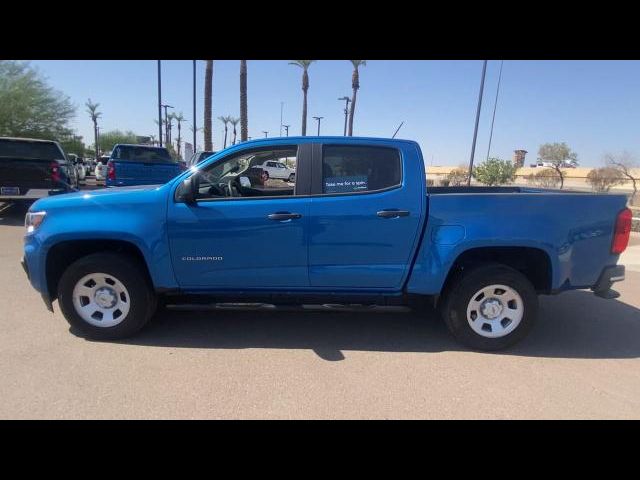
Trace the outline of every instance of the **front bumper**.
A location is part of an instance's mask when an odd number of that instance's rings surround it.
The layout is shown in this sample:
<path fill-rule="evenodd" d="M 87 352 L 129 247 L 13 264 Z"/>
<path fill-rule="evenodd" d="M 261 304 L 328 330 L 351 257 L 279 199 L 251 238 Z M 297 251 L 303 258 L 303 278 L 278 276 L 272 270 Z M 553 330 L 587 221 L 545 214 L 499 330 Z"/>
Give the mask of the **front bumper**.
<path fill-rule="evenodd" d="M 41 297 L 47 308 L 50 312 L 54 312 L 53 307 L 51 299 L 48 294 L 42 293 L 41 291 Z M 26 274 L 29 281 L 33 284 L 32 279 L 30 275 L 28 264 L 24 256 L 21 260 L 21 264 Z"/>
<path fill-rule="evenodd" d="M 613 283 L 625 280 L 625 265 L 616 265 L 604 268 L 597 282 L 592 288 L 594 294 L 603 298 L 611 299 L 619 297 L 619 293 L 611 289 Z"/>

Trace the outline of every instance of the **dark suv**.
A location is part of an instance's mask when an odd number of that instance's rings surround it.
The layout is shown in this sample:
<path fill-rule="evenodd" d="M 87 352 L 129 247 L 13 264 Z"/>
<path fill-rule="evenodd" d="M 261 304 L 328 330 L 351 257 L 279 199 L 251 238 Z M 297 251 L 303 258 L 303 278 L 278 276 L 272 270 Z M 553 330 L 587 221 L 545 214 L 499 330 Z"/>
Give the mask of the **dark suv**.
<path fill-rule="evenodd" d="M 77 189 L 78 179 L 75 167 L 65 154 L 59 143 L 54 141 L 35 139 L 0 137 L 0 200 L 22 200 L 35 199 L 58 193 L 66 193 Z"/>

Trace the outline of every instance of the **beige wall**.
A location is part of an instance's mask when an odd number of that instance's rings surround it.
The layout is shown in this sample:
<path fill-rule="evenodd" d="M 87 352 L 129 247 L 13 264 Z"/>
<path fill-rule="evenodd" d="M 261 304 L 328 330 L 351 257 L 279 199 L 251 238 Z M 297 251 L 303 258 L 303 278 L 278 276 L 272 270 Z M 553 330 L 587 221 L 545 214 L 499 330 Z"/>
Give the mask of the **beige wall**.
<path fill-rule="evenodd" d="M 565 174 L 565 187 L 570 189 L 591 190 L 590 186 L 586 180 L 588 173 L 593 169 L 581 167 L 577 168 L 562 169 Z M 427 166 L 427 178 L 434 179 L 437 184 L 449 174 L 451 170 L 460 167 L 452 166 Z M 525 176 L 539 172 L 543 167 L 532 168 L 530 167 L 524 167 L 517 170 L 515 185 L 528 185 L 525 179 Z M 629 181 L 624 184 L 613 187 L 611 191 L 632 192 L 632 183 Z M 633 172 L 635 177 L 640 178 L 640 169 L 634 169 Z M 472 181 L 475 185 L 478 182 Z"/>

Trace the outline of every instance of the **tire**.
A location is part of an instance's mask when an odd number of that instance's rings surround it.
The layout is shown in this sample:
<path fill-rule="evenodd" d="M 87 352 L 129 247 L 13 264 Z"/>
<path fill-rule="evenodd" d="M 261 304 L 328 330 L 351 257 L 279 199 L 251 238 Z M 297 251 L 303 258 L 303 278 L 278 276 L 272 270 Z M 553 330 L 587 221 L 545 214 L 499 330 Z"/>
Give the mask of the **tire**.
<path fill-rule="evenodd" d="M 129 256 L 110 252 L 103 252 L 86 256 L 76 261 L 67 268 L 61 277 L 58 288 L 58 300 L 62 312 L 68 322 L 80 336 L 100 340 L 111 340 L 124 338 L 132 335 L 141 329 L 155 312 L 157 300 L 149 281 L 137 260 Z M 103 308 L 97 303 L 106 301 L 112 303 Z M 94 316 L 88 317 L 92 310 Z"/>
<path fill-rule="evenodd" d="M 508 348 L 523 339 L 533 327 L 538 313 L 538 299 L 534 288 L 530 281 L 521 273 L 504 265 L 493 263 L 472 268 L 458 276 L 444 297 L 441 312 L 449 330 L 458 341 L 473 349 L 487 351 L 493 351 Z"/>

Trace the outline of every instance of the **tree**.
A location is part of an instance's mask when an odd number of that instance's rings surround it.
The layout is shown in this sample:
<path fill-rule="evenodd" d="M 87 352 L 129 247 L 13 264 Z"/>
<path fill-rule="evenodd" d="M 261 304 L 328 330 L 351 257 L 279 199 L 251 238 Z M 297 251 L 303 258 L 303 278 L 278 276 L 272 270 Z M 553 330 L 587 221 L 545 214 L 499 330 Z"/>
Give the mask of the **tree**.
<path fill-rule="evenodd" d="M 619 184 L 623 184 L 625 180 L 618 169 L 611 167 L 600 167 L 602 168 L 592 169 L 587 176 L 587 181 L 591 186 L 594 191 L 602 193 L 608 192 L 612 187 Z"/>
<path fill-rule="evenodd" d="M 175 114 L 173 118 L 176 120 L 177 124 L 178 133 L 177 144 L 177 154 L 178 158 L 182 158 L 181 153 L 181 123 L 185 121 L 185 118 L 182 112 L 177 113 L 179 114 Z"/>
<path fill-rule="evenodd" d="M 172 112 L 167 115 L 166 122 L 166 143 L 169 145 L 173 144 L 172 143 L 172 133 L 173 123 L 172 123 L 176 116 L 174 112 Z"/>
<path fill-rule="evenodd" d="M 59 141 L 65 153 L 74 153 L 80 157 L 84 157 L 86 152 L 85 145 L 82 140 L 83 136 L 71 135 L 68 137 Z"/>
<path fill-rule="evenodd" d="M 241 60 L 240 67 L 240 114 L 241 136 L 241 141 L 247 141 L 248 137 L 247 96 L 247 60 Z"/>
<path fill-rule="evenodd" d="M 204 92 L 204 135 L 205 151 L 213 151 L 212 138 L 212 92 L 213 70 L 213 60 L 206 60 L 206 62 Z"/>
<path fill-rule="evenodd" d="M 75 108 L 67 96 L 49 86 L 39 71 L 31 67 L 26 62 L 8 61 L 0 61 L 0 136 L 29 137 L 56 140 L 67 137 L 73 133 L 69 125 L 75 114 Z"/>
<path fill-rule="evenodd" d="M 550 168 L 544 168 L 544 167 L 537 172 L 527 175 L 525 178 L 529 184 L 544 188 L 557 188 L 561 182 L 560 177 L 554 169 Z"/>
<path fill-rule="evenodd" d="M 357 92 L 359 88 L 359 67 L 366 66 L 366 60 L 350 60 L 354 68 L 352 76 L 352 88 L 353 92 L 351 102 L 351 106 L 350 110 L 348 132 L 348 136 L 353 136 L 353 124 L 356 104 Z"/>
<path fill-rule="evenodd" d="M 302 123 L 301 132 L 301 136 L 306 136 L 307 116 L 307 96 L 309 87 L 309 83 L 308 68 L 315 60 L 297 60 L 288 63 L 291 65 L 297 66 L 303 69 L 302 83 L 303 97 Z"/>
<path fill-rule="evenodd" d="M 98 140 L 98 145 L 100 152 L 104 152 L 111 151 L 116 144 L 137 144 L 137 135 L 131 131 L 112 130 L 101 134 Z"/>
<path fill-rule="evenodd" d="M 610 154 L 605 154 L 605 161 L 607 165 L 618 170 L 620 176 L 631 181 L 633 188 L 633 193 L 630 199 L 630 205 L 633 205 L 634 200 L 637 193 L 637 183 L 640 179 L 637 173 L 634 173 L 634 168 L 638 168 L 638 163 L 634 157 L 626 151 L 618 155 Z"/>
<path fill-rule="evenodd" d="M 228 127 L 228 123 L 230 122 L 231 118 L 230 116 L 221 116 L 217 118 L 224 123 L 224 144 L 223 148 L 226 148 L 227 141 Z"/>
<path fill-rule="evenodd" d="M 468 169 L 465 167 L 459 167 L 450 171 L 446 178 L 450 186 L 457 186 L 466 185 L 468 177 Z"/>
<path fill-rule="evenodd" d="M 89 114 L 94 127 L 94 146 L 96 153 L 96 159 L 99 155 L 98 136 L 98 129 L 97 122 L 103 113 L 96 111 L 100 104 L 98 103 L 93 103 L 90 98 L 89 98 L 85 105 Z"/>
<path fill-rule="evenodd" d="M 568 147 L 566 143 L 562 142 L 563 143 L 547 143 L 540 146 L 538 153 L 540 160 L 551 163 L 551 167 L 556 171 L 560 179 L 560 189 L 562 189 L 564 184 L 564 173 L 562 170 L 569 162 L 575 165 L 578 163 L 577 154 Z"/>
<path fill-rule="evenodd" d="M 517 168 L 510 160 L 503 160 L 496 158 L 490 158 L 474 168 L 472 176 L 482 183 L 488 186 L 501 185 L 514 181 Z"/>
<path fill-rule="evenodd" d="M 236 143 L 237 133 L 236 129 L 237 125 L 240 121 L 240 118 L 229 117 L 229 120 L 233 127 L 233 140 L 232 144 L 235 145 Z"/>

